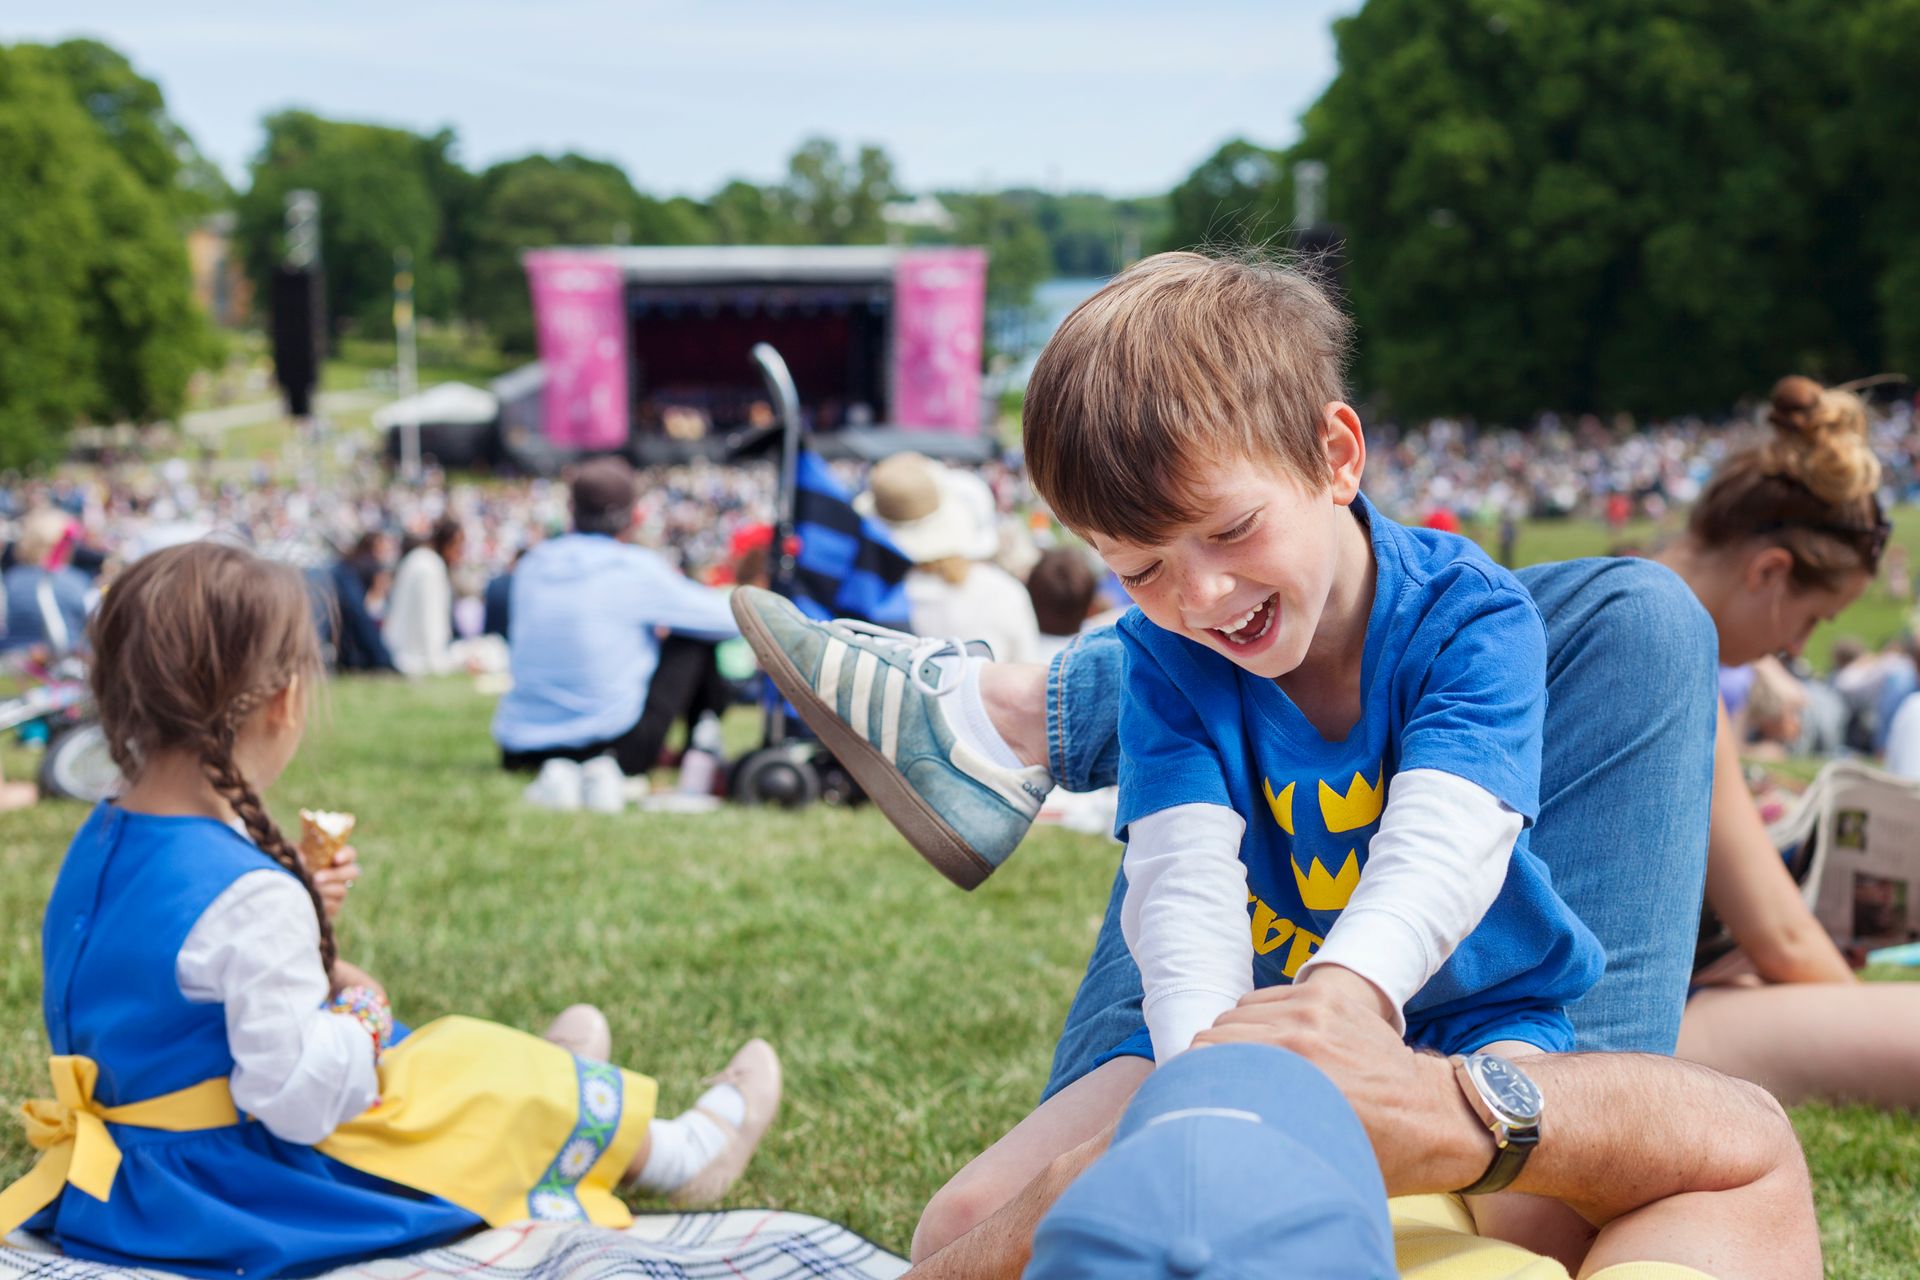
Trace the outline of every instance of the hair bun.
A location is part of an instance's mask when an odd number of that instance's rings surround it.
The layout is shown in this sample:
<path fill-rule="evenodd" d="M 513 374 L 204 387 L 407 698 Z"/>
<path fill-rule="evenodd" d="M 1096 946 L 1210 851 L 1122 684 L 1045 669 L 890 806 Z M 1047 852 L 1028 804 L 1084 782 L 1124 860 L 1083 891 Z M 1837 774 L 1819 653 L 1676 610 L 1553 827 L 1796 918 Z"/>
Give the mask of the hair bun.
<path fill-rule="evenodd" d="M 1803 375 L 1790 375 L 1780 379 L 1773 388 L 1768 421 L 1776 430 L 1786 435 L 1803 435 L 1808 431 L 1824 390 L 1818 381 Z"/>
<path fill-rule="evenodd" d="M 1864 403 L 1852 392 L 1828 389 L 1810 377 L 1794 375 L 1782 378 L 1773 388 L 1768 419 L 1779 437 L 1767 448 L 1768 470 L 1797 479 L 1825 502 L 1838 506 L 1856 501 L 1878 489 L 1882 470 L 1871 449 Z"/>

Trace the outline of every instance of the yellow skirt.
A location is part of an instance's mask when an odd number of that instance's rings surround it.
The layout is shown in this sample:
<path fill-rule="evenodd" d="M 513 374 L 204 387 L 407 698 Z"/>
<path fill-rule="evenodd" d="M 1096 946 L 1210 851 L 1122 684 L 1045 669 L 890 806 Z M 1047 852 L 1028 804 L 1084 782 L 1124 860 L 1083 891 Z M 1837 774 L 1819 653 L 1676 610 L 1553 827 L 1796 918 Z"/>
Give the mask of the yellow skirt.
<path fill-rule="evenodd" d="M 344 1164 L 452 1202 L 496 1226 L 525 1219 L 587 1221 L 610 1228 L 630 1225 L 631 1213 L 612 1193 L 642 1144 L 656 1105 L 657 1083 L 649 1077 L 583 1059 L 531 1034 L 468 1017 L 446 1017 L 420 1027 L 385 1055 L 379 1069 L 381 1097 L 372 1108 L 336 1129 L 317 1149 Z"/>

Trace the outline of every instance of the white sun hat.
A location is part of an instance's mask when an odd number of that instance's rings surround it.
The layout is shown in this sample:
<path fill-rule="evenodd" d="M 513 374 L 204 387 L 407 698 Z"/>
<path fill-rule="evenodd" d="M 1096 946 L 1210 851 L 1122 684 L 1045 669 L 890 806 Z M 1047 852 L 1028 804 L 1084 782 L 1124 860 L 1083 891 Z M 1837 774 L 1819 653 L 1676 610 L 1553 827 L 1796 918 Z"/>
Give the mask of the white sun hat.
<path fill-rule="evenodd" d="M 954 557 L 976 560 L 989 560 L 997 551 L 992 495 L 981 478 L 945 467 L 920 454 L 907 451 L 884 459 L 871 469 L 868 489 L 856 497 L 853 505 L 860 514 L 880 521 L 900 551 L 918 565 Z"/>

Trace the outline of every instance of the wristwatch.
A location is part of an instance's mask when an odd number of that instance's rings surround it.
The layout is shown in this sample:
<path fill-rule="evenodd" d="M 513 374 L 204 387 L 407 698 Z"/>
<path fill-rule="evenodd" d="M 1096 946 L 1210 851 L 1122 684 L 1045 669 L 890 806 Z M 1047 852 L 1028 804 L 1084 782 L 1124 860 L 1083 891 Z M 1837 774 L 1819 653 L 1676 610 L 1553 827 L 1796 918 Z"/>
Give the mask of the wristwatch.
<path fill-rule="evenodd" d="M 1492 1134 L 1496 1150 L 1488 1169 L 1477 1181 L 1458 1190 L 1460 1195 L 1484 1195 L 1503 1190 L 1515 1180 L 1539 1140 L 1544 1098 L 1535 1083 L 1511 1061 L 1494 1054 L 1452 1055 L 1451 1060 L 1457 1081 L 1467 1101 Z"/>

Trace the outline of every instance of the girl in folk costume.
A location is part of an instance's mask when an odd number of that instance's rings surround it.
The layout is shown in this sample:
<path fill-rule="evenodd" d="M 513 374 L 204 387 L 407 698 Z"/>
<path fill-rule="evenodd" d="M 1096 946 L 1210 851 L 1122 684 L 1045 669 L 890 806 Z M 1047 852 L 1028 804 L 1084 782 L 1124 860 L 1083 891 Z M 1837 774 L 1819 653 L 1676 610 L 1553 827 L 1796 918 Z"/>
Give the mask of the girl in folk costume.
<path fill-rule="evenodd" d="M 43 923 L 44 1006 L 55 1098 L 26 1105 L 29 1139 L 44 1153 L 26 1177 L 0 1193 L 0 1238 L 23 1224 L 80 1257 L 206 1276 L 300 1275 L 385 1253 L 418 1249 L 482 1226 L 536 1217 L 625 1226 L 631 1217 L 612 1189 L 625 1179 L 684 1206 L 717 1199 L 743 1169 L 779 1104 L 780 1064 L 763 1040 L 744 1045 L 693 1109 L 674 1120 L 654 1119 L 656 1082 L 505 1027 L 465 1017 L 443 1018 L 395 1039 L 384 992 L 369 975 L 340 959 L 312 877 L 259 798 L 295 755 L 322 665 L 301 575 L 237 548 L 202 542 L 153 553 L 123 574 L 93 622 L 94 692 L 127 789 L 87 818 L 63 862 Z"/>

